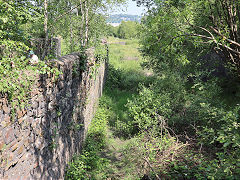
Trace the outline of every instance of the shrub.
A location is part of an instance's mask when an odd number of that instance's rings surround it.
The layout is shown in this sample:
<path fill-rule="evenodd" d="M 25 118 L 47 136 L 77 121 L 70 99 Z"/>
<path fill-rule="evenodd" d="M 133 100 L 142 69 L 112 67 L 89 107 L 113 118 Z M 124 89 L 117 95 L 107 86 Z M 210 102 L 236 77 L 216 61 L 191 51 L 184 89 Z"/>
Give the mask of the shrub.
<path fill-rule="evenodd" d="M 145 130 L 153 128 L 158 128 L 160 119 L 166 119 L 164 120 L 170 119 L 173 115 L 179 111 L 180 107 L 182 107 L 185 100 L 185 96 L 186 92 L 183 85 L 182 81 L 178 81 L 175 77 L 171 76 L 162 76 L 161 78 L 157 79 L 157 81 L 149 87 L 146 87 L 142 85 L 139 88 L 139 93 L 133 100 L 129 100 L 127 107 L 129 108 L 129 112 L 130 116 L 133 120 L 133 124 L 140 130 Z"/>
<path fill-rule="evenodd" d="M 189 90 L 176 74 L 172 75 L 168 74 L 168 75 L 159 79 L 151 87 L 140 86 L 139 94 L 129 101 L 127 105 L 134 128 L 141 132 L 151 132 L 160 133 L 162 130 L 162 125 L 174 131 L 169 131 L 173 135 L 187 135 L 193 139 L 200 145 L 203 146 L 205 151 L 210 151 L 210 153 L 208 152 L 209 159 L 203 159 L 203 164 L 191 169 L 184 169 L 183 165 L 187 158 L 187 154 L 183 154 L 182 159 L 175 163 L 179 164 L 177 168 L 174 166 L 167 171 L 173 174 L 188 174 L 187 177 L 182 176 L 178 178 L 196 177 L 201 174 L 202 171 L 206 172 L 203 177 L 222 179 L 231 177 L 232 178 L 240 177 L 239 170 L 240 160 L 239 156 L 240 152 L 240 109 L 238 105 L 230 110 L 223 104 L 219 103 L 221 102 L 218 96 L 221 92 L 221 88 L 218 86 L 216 81 L 209 80 L 208 82 L 196 82 Z"/>

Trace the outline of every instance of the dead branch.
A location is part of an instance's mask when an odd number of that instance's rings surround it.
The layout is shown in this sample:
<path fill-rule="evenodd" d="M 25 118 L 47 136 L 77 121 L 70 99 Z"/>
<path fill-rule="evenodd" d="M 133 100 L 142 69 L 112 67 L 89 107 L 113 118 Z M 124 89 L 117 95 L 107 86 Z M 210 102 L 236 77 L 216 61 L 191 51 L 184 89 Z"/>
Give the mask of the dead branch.
<path fill-rule="evenodd" d="M 240 47 L 240 44 L 230 39 L 229 39 L 223 35 L 216 29 L 211 26 L 209 27 L 217 34 L 226 40 L 230 43 L 235 45 L 239 47 Z"/>
<path fill-rule="evenodd" d="M 147 158 L 145 157 L 144 159 L 147 163 L 150 168 L 154 173 L 157 180 L 160 180 L 160 178 L 157 173 L 156 173 L 154 169 L 151 165 Z"/>

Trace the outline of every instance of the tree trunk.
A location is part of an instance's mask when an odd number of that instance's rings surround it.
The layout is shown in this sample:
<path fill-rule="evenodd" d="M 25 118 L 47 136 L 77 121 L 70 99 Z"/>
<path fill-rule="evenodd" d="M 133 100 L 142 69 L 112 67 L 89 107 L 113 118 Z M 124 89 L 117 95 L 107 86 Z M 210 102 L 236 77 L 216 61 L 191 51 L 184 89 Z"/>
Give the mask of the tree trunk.
<path fill-rule="evenodd" d="M 80 11 L 81 9 L 82 22 L 81 20 L 80 34 L 81 46 L 84 46 L 84 41 L 83 34 L 84 24 L 85 18 L 84 5 L 82 1 L 83 0 L 80 0 L 81 6 Z"/>
<path fill-rule="evenodd" d="M 72 20 L 72 12 L 71 12 L 69 16 L 70 20 L 70 49 L 72 53 L 73 51 L 73 33 Z M 72 10 L 72 5 L 70 1 L 70 9 Z"/>
<path fill-rule="evenodd" d="M 84 46 L 86 47 L 88 43 L 88 37 L 89 27 L 89 23 L 88 12 L 89 14 L 88 0 L 87 1 L 85 4 L 85 37 Z"/>
<path fill-rule="evenodd" d="M 48 13 L 47 9 L 48 5 L 48 0 L 44 0 L 44 29 L 45 37 L 43 50 L 42 59 L 43 61 L 47 53 L 48 45 Z"/>

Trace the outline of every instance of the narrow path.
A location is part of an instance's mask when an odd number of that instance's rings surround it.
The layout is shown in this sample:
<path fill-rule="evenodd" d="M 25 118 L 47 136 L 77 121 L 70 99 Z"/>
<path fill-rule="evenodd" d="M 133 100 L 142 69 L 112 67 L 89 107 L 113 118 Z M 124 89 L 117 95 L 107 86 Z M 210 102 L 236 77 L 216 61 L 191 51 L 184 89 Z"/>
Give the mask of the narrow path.
<path fill-rule="evenodd" d="M 109 130 L 107 139 L 109 140 L 107 148 L 105 148 L 101 155 L 102 157 L 107 159 L 110 160 L 109 166 L 107 170 L 108 172 L 106 173 L 110 176 L 107 178 L 112 179 L 125 179 L 124 164 L 122 161 L 124 157 L 124 155 L 122 151 L 122 148 L 130 141 L 126 140 L 122 140 L 119 138 L 113 136 L 112 131 Z"/>
<path fill-rule="evenodd" d="M 133 94 L 137 93 L 138 84 L 147 82 L 153 75 L 152 71 L 147 70 L 143 70 L 140 64 L 143 60 L 138 50 L 138 42 L 135 40 L 127 40 L 123 42 L 122 40 L 111 38 L 109 43 L 110 55 L 110 64 L 116 69 L 120 69 L 120 73 L 123 78 L 119 83 L 118 87 L 113 88 L 111 87 L 106 87 L 103 98 L 108 99 L 105 101 L 112 102 L 107 105 L 110 110 L 111 117 L 109 119 L 109 124 L 107 132 L 107 146 L 101 153 L 101 157 L 106 159 L 110 162 L 106 169 L 107 179 L 136 179 L 138 175 L 136 171 L 136 167 L 132 167 L 132 163 L 129 162 L 129 157 L 126 157 L 126 147 L 131 144 L 133 139 L 129 138 L 123 130 L 123 126 L 128 124 L 126 123 L 131 120 L 128 116 L 126 105 L 129 99 L 131 99 Z"/>

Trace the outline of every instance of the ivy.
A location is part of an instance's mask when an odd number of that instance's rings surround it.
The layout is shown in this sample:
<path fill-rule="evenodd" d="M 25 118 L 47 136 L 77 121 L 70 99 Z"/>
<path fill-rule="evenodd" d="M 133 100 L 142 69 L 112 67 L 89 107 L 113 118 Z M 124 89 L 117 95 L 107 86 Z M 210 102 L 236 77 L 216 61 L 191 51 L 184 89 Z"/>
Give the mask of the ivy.
<path fill-rule="evenodd" d="M 29 47 L 22 42 L 18 41 L 6 40 L 2 40 L 0 43 L 1 44 L 0 51 L 0 94 L 7 94 L 8 101 L 12 108 L 11 113 L 13 118 L 17 109 L 23 109 L 27 106 L 31 91 L 33 86 L 37 80 L 36 75 L 39 74 L 44 74 L 48 73 L 54 74 L 54 80 L 61 72 L 56 68 L 52 67 L 43 61 L 39 61 L 39 64 L 35 65 L 30 65 L 29 60 L 27 53 L 30 49 Z"/>

